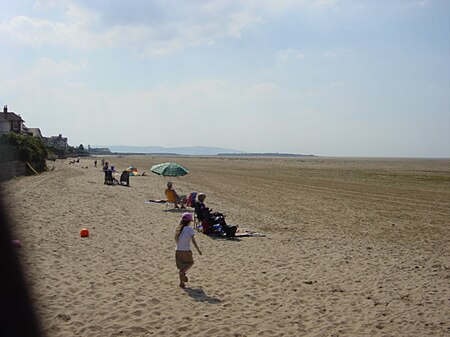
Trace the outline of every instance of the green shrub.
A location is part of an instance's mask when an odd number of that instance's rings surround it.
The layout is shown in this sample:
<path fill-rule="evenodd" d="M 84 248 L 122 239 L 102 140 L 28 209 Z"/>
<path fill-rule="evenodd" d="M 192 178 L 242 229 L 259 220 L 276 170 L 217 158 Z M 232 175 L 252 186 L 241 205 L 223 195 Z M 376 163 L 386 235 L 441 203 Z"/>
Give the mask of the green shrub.
<path fill-rule="evenodd" d="M 46 160 L 48 153 L 47 148 L 40 138 L 9 132 L 11 133 L 4 134 L 0 136 L 0 145 L 6 145 L 15 146 L 20 160 L 25 162 L 29 162 L 37 171 L 44 171 L 46 168 Z"/>

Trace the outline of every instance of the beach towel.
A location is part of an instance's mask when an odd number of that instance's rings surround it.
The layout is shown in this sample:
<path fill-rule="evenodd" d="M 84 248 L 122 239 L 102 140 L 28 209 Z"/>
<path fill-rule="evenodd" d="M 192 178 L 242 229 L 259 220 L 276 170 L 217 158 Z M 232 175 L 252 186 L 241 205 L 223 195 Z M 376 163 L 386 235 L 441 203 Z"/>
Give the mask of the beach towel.
<path fill-rule="evenodd" d="M 167 200 L 157 199 L 159 200 L 150 199 L 145 201 L 144 202 L 144 203 L 149 204 L 151 203 L 164 204 L 168 201 Z"/>
<path fill-rule="evenodd" d="M 247 228 L 238 228 L 235 234 L 235 237 L 266 237 L 266 235 Z"/>

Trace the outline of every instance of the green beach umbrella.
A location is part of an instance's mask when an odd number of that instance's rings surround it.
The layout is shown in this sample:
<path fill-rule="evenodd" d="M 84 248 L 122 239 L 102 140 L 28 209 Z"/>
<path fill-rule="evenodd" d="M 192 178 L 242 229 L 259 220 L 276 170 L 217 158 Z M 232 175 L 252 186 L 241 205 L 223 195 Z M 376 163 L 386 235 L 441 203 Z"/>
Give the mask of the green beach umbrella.
<path fill-rule="evenodd" d="M 168 163 L 163 163 L 155 165 L 151 167 L 151 171 L 159 175 L 166 176 L 183 176 L 187 174 L 188 174 L 188 170 L 184 167 L 176 163 L 170 162 L 166 162 Z"/>

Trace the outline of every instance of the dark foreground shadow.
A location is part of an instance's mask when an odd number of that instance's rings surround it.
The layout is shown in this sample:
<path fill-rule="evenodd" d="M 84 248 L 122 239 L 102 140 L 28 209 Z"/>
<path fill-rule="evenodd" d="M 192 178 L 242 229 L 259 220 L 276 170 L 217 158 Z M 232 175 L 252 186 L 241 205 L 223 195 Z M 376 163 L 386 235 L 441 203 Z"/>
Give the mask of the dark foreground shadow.
<path fill-rule="evenodd" d="M 17 337 L 35 337 L 44 336 L 41 332 L 41 327 L 34 309 L 34 307 L 26 281 L 25 272 L 22 270 L 17 250 L 21 248 L 14 246 L 9 226 L 10 220 L 6 213 L 7 208 L 3 207 L 1 195 L 0 196 L 0 276 L 0 336 Z M 20 218 L 16 218 L 15 221 L 20 222 Z"/>
<path fill-rule="evenodd" d="M 184 290 L 188 295 L 196 301 L 201 302 L 207 302 L 211 304 L 218 304 L 222 302 L 219 298 L 211 297 L 205 294 L 204 290 L 201 288 L 192 288 L 186 287 Z"/>

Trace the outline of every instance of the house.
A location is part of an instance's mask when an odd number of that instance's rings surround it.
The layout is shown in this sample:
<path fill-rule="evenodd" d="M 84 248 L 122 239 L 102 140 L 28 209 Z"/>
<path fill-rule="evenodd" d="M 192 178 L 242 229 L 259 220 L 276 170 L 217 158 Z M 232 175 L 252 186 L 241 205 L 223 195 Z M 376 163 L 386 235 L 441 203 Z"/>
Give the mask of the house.
<path fill-rule="evenodd" d="M 62 134 L 59 134 L 59 136 L 43 137 L 44 143 L 48 146 L 54 147 L 54 148 L 66 150 L 68 147 L 68 138 L 66 137 L 62 137 Z"/>
<path fill-rule="evenodd" d="M 8 133 L 10 130 L 10 124 L 7 119 L 4 118 L 3 115 L 0 115 L 0 135 L 4 133 Z"/>
<path fill-rule="evenodd" d="M 0 130 L 3 133 L 7 132 L 11 132 L 22 133 L 24 130 L 24 123 L 25 121 L 18 115 L 13 112 L 8 112 L 8 108 L 7 105 L 4 105 L 3 109 L 3 113 L 1 116 L 3 121 L 4 122 L 0 121 L 1 125 Z"/>
<path fill-rule="evenodd" d="M 0 113 L 0 134 L 11 132 L 21 133 L 25 135 L 36 137 L 40 139 L 47 145 L 59 150 L 66 151 L 69 146 L 68 143 L 68 139 L 60 134 L 58 136 L 44 137 L 41 132 L 40 128 L 29 128 L 25 126 L 25 122 L 21 117 L 21 116 L 9 111 L 7 105 L 4 105 L 3 109 L 3 113 Z"/>
<path fill-rule="evenodd" d="M 29 135 L 40 139 L 43 140 L 43 137 L 41 132 L 39 128 L 30 128 L 24 127 L 24 131 Z"/>

